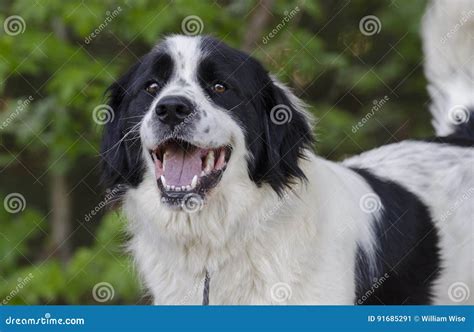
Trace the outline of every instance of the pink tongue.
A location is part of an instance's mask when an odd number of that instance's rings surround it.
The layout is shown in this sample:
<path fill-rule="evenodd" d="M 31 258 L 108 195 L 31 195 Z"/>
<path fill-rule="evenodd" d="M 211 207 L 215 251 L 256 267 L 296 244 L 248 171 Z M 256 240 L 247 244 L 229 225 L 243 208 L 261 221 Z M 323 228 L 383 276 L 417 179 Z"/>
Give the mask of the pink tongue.
<path fill-rule="evenodd" d="M 186 152 L 179 148 L 168 148 L 164 156 L 164 175 L 167 185 L 182 186 L 190 185 L 194 176 L 199 176 L 202 170 L 201 152 L 200 149 L 195 149 L 191 152 L 187 151 Z"/>

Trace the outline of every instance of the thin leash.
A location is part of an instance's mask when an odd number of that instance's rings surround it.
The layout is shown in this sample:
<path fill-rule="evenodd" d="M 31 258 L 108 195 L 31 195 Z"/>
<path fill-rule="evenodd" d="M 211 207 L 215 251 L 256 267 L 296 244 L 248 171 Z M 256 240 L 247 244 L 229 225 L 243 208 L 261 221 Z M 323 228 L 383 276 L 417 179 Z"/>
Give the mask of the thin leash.
<path fill-rule="evenodd" d="M 210 278 L 208 272 L 206 268 L 205 275 L 204 285 L 203 292 L 203 298 L 202 305 L 209 305 L 209 290 Z"/>

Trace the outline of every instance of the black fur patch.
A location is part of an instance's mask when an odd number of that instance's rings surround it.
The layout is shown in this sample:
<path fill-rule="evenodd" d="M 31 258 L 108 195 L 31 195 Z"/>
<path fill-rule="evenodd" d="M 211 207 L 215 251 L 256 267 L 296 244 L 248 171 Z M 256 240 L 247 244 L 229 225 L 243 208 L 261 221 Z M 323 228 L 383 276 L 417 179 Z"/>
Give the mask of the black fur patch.
<path fill-rule="evenodd" d="M 353 169 L 368 182 L 382 203 L 381 220 L 374 221 L 376 241 L 376 258 L 377 266 L 374 268 L 363 250 L 359 248 L 356 260 L 356 304 L 430 304 L 432 286 L 439 274 L 441 266 L 438 243 L 439 239 L 428 209 L 414 194 L 393 182 L 381 179 L 364 169 Z M 377 271 L 376 276 L 368 271 Z"/>
<path fill-rule="evenodd" d="M 306 178 L 298 164 L 305 148 L 311 148 L 313 140 L 312 132 L 306 117 L 292 105 L 286 92 L 274 84 L 268 73 L 259 62 L 248 55 L 230 47 L 211 37 L 203 37 L 202 48 L 206 55 L 199 65 L 197 76 L 202 87 L 212 101 L 226 110 L 244 130 L 247 147 L 249 151 L 248 170 L 250 178 L 257 184 L 268 183 L 280 195 L 284 187 L 288 186 L 297 180 Z M 145 56 L 122 77 L 109 88 L 109 104 L 114 110 L 115 119 L 106 125 L 102 141 L 103 181 L 108 188 L 123 183 L 134 187 L 141 182 L 143 171 L 140 142 L 138 132 L 129 134 L 126 139 L 122 140 L 146 112 L 153 100 L 153 96 L 147 95 L 144 88 L 148 82 L 152 81 L 165 84 L 175 69 L 174 64 L 165 47 L 158 47 Z M 290 120 L 279 124 L 272 120 L 271 113 L 273 108 L 280 105 L 288 110 Z M 217 94 L 212 91 L 211 87 L 216 81 L 223 82 L 227 88 L 225 93 Z"/>
<path fill-rule="evenodd" d="M 141 156 L 141 146 L 138 124 L 153 100 L 153 96 L 149 95 L 144 89 L 151 80 L 164 84 L 172 74 L 173 64 L 171 57 L 165 53 L 158 53 L 152 51 L 135 64 L 118 80 L 109 87 L 107 91 L 110 106 L 113 111 L 113 119 L 105 125 L 101 146 L 102 168 L 102 182 L 107 189 L 119 185 L 137 186 L 142 181 L 143 169 L 143 162 Z"/>
<path fill-rule="evenodd" d="M 206 90 L 212 100 L 218 105 L 230 111 L 230 115 L 244 128 L 247 148 L 251 153 L 248 162 L 249 177 L 257 184 L 268 183 L 277 193 L 281 194 L 283 188 L 290 185 L 296 180 L 306 178 L 298 164 L 304 149 L 312 147 L 313 137 L 311 129 L 305 116 L 292 105 L 285 91 L 275 85 L 267 72 L 260 63 L 248 55 L 232 48 L 211 37 L 205 37 L 202 46 L 204 53 L 208 55 L 200 64 L 198 71 L 201 86 Z M 280 123 L 272 120 L 272 114 L 274 119 L 276 110 L 272 113 L 272 109 L 279 106 L 291 120 Z M 213 94 L 208 87 L 216 81 L 223 82 L 227 88 L 226 94 Z"/>
<path fill-rule="evenodd" d="M 454 133 L 452 136 L 469 139 L 470 140 L 474 140 L 474 110 L 472 109 L 466 111 L 468 111 L 467 117 L 468 115 L 467 121 L 461 123 L 457 125 L 456 125 Z"/>
<path fill-rule="evenodd" d="M 465 137 L 461 137 L 456 135 L 448 135 L 450 136 L 439 137 L 435 137 L 427 139 L 421 140 L 424 142 L 442 144 L 446 144 L 453 145 L 461 147 L 474 147 L 474 138 L 470 139 Z"/>
<path fill-rule="evenodd" d="M 462 147 L 474 147 L 474 110 L 468 110 L 468 117 L 467 121 L 459 124 L 454 127 L 454 132 L 450 135 L 442 137 L 437 137 L 421 140 L 431 143 L 447 144 L 454 145 Z"/>

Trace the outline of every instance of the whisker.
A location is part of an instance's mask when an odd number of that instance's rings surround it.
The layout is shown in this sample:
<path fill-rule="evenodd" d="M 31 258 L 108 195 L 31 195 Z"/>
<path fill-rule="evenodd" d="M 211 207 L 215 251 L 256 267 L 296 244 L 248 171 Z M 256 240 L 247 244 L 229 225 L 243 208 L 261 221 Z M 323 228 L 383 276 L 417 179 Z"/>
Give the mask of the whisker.
<path fill-rule="evenodd" d="M 133 126 L 119 141 L 110 148 L 107 150 L 99 154 L 99 156 L 103 156 L 110 151 L 115 148 L 124 141 L 127 136 L 133 133 L 135 133 L 139 132 L 139 127 L 140 129 L 141 122 L 139 122 Z"/>
<path fill-rule="evenodd" d="M 103 156 L 111 151 L 124 142 L 134 142 L 140 138 L 140 136 L 139 135 L 126 138 L 130 135 L 139 133 L 142 121 L 140 121 L 135 124 L 132 127 L 120 140 L 107 150 L 99 154 L 99 156 Z M 133 116 L 122 118 L 121 120 L 137 118 L 143 118 L 142 114 L 137 116 Z M 240 106 L 244 103 L 242 102 L 241 102 L 226 111 L 231 111 Z M 187 146 L 185 152 L 189 152 L 189 150 Z M 142 148 L 140 145 L 140 149 Z M 114 152 L 117 153 L 118 151 Z"/>
<path fill-rule="evenodd" d="M 126 138 L 128 139 L 124 140 L 124 142 L 132 142 L 136 140 L 140 139 L 140 136 L 135 136 L 137 137 Z"/>
<path fill-rule="evenodd" d="M 120 118 L 123 120 L 128 119 L 139 118 L 143 118 L 143 115 L 139 115 L 137 116 L 133 116 Z"/>

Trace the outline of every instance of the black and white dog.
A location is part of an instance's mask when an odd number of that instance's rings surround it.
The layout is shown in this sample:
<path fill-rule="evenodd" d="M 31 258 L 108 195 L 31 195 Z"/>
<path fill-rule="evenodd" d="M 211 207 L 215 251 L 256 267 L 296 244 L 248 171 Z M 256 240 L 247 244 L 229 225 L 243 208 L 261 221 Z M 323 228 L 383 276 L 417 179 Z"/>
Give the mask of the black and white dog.
<path fill-rule="evenodd" d="M 473 304 L 474 275 L 473 271 L 474 117 L 468 110 L 474 110 L 473 14 L 452 34 L 444 39 L 466 12 L 474 13 L 472 2 L 463 0 L 444 6 L 440 1 L 430 8 L 424 18 L 423 35 L 435 128 L 439 137 L 432 140 L 410 140 L 381 147 L 339 163 L 321 159 L 312 150 L 312 126 L 304 104 L 286 87 L 266 71 L 257 60 L 210 37 L 171 36 L 156 46 L 110 88 L 110 104 L 116 117 L 106 125 L 103 139 L 104 179 L 108 187 L 123 186 L 123 209 L 129 221 L 132 236 L 130 247 L 143 280 L 157 304 Z"/>

